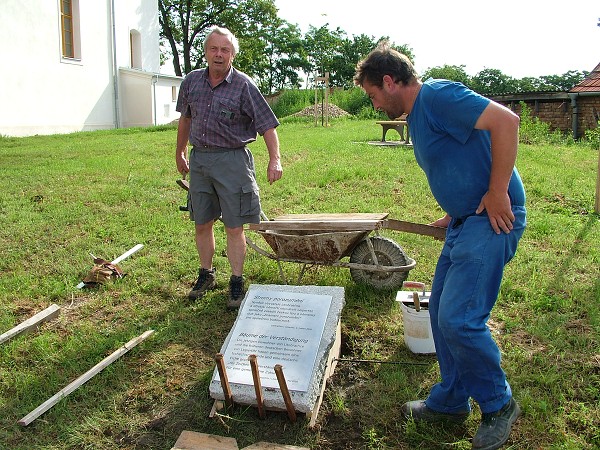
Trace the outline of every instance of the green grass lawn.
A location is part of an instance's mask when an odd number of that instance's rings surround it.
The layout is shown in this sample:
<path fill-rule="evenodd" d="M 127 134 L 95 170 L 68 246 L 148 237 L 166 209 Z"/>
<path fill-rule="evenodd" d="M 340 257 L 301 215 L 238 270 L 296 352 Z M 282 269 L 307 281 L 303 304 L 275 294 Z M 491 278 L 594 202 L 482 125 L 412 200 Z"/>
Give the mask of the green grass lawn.
<path fill-rule="evenodd" d="M 315 429 L 310 429 L 302 414 L 293 425 L 284 413 L 269 412 L 262 421 L 255 408 L 238 406 L 210 419 L 213 401 L 207 393 L 216 356 L 237 315 L 225 309 L 229 272 L 222 227 L 217 226 L 217 289 L 195 304 L 186 299 L 198 267 L 191 221 L 177 208 L 185 203 L 185 193 L 174 183 L 178 177 L 174 161 L 176 131 L 171 127 L 0 139 L 0 335 L 55 302 L 62 308 L 58 318 L 0 345 L 0 449 L 170 449 L 183 429 L 237 438 L 240 448 L 262 441 L 324 449 L 467 449 L 479 422 L 478 409 L 465 424 L 435 428 L 400 420 L 399 407 L 403 402 L 425 396 L 439 374 L 434 356 L 412 355 L 403 342 L 402 315 L 393 292 L 379 292 L 354 282 L 346 268 L 309 267 L 301 284 L 343 286 L 346 303 L 342 316 L 342 358 L 371 359 L 390 364 L 339 362 L 328 385 Z M 503 366 L 523 411 L 509 442 L 514 449 L 589 449 L 600 448 L 600 217 L 593 212 L 598 152 L 583 144 L 520 146 L 517 164 L 527 190 L 528 226 L 516 257 L 507 267 L 501 293 L 489 324 L 503 352 Z M 443 214 L 432 198 L 410 148 L 372 146 L 366 142 L 380 140 L 381 129 L 371 120 L 334 120 L 329 128 L 317 127 L 310 121 L 281 124 L 279 131 L 285 176 L 272 186 L 266 182 L 267 151 L 261 138 L 253 146 L 264 211 L 270 218 L 282 213 L 387 212 L 393 218 L 428 224 Z M 26 428 L 16 422 L 126 342 L 150 328 L 157 332 L 60 402 Z M 430 284 L 441 242 L 424 236 L 385 230 L 382 234 L 395 240 L 417 262 L 408 279 Z M 139 242 L 145 248 L 120 264 L 128 276 L 94 291 L 74 288 L 92 266 L 91 254 L 112 260 Z M 282 284 L 276 263 L 249 249 L 245 269 L 247 284 Z M 300 264 L 283 263 L 284 272 L 291 280 L 298 276 Z M 262 244 L 260 236 L 249 233 L 255 242 Z"/>

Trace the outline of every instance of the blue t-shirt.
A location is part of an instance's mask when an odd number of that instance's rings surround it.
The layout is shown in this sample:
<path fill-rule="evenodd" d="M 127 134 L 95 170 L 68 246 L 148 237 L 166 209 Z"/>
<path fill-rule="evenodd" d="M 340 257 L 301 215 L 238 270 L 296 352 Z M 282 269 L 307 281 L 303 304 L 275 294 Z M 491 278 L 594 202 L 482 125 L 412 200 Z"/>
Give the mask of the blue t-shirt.
<path fill-rule="evenodd" d="M 474 129 L 475 123 L 491 101 L 458 83 L 445 80 L 435 80 L 431 79 L 424 82 L 407 119 L 417 162 L 426 174 L 432 193 L 443 210 L 453 217 L 464 217 L 474 214 L 489 186 L 491 167 L 491 140 L 489 131 Z M 515 167 L 509 185 L 509 195 L 513 205 L 524 206 L 525 196 L 523 184 Z"/>

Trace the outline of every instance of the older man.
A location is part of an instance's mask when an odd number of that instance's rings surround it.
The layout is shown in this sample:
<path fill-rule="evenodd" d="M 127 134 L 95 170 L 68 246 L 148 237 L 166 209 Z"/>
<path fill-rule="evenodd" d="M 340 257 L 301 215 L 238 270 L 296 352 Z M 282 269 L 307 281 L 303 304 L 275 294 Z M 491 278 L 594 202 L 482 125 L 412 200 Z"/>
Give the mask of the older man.
<path fill-rule="evenodd" d="M 176 110 L 181 113 L 178 127 L 176 157 L 177 170 L 183 175 L 190 173 L 189 203 L 190 219 L 195 222 L 195 240 L 200 262 L 199 274 L 194 286 L 188 295 L 190 300 L 198 300 L 208 291 L 217 287 L 213 259 L 215 251 L 214 222 L 220 217 L 224 224 L 227 238 L 227 255 L 231 269 L 227 309 L 235 309 L 240 306 L 244 293 L 243 269 L 246 251 L 246 245 L 243 224 L 260 222 L 261 207 L 253 157 L 247 145 L 256 140 L 257 134 L 263 135 L 269 154 L 267 177 L 270 184 L 282 177 L 278 136 L 276 130 L 279 122 L 254 83 L 249 77 L 231 66 L 239 48 L 238 41 L 228 29 L 216 27 L 206 36 L 204 49 L 208 67 L 190 72 L 181 84 Z M 188 140 L 192 147 L 188 160 L 187 150 Z"/>

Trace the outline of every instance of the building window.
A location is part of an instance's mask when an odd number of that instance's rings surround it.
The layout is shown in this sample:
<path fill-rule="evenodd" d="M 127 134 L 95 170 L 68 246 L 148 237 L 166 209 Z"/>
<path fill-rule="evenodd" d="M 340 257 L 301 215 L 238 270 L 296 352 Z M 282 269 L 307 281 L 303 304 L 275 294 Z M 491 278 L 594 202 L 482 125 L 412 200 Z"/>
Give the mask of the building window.
<path fill-rule="evenodd" d="M 79 24 L 79 5 L 78 0 L 59 0 L 61 13 L 60 17 L 62 48 L 62 58 L 79 59 L 80 57 L 80 48 L 79 41 L 80 37 Z"/>
<path fill-rule="evenodd" d="M 172 86 L 172 102 L 176 102 L 177 100 L 177 88 L 176 86 Z"/>

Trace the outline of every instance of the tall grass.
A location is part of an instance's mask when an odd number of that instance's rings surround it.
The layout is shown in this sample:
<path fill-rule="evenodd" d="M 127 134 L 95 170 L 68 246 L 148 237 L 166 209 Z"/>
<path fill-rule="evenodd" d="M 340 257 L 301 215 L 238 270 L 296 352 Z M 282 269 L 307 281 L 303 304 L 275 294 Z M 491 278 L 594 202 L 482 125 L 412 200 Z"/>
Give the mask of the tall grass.
<path fill-rule="evenodd" d="M 315 430 L 301 417 L 292 425 L 284 413 L 268 412 L 265 420 L 259 419 L 256 408 L 237 406 L 216 417 L 208 418 L 213 403 L 208 394 L 215 358 L 237 315 L 225 309 L 229 273 L 223 228 L 216 227 L 218 288 L 193 304 L 185 299 L 198 267 L 191 223 L 177 208 L 185 202 L 185 193 L 177 187 L 174 161 L 175 129 L 166 127 L 151 133 L 138 129 L 0 139 L 0 332 L 4 332 L 53 303 L 62 307 L 60 317 L 0 346 L 0 449 L 170 449 L 183 429 L 237 438 L 240 448 L 262 441 L 324 449 L 429 449 L 470 448 L 470 439 L 478 426 L 479 410 L 462 426 L 432 427 L 399 420 L 399 404 L 425 395 L 439 376 L 435 357 L 412 355 L 403 342 L 402 314 L 394 300 L 396 292 L 376 291 L 355 283 L 346 268 L 308 267 L 301 284 L 344 286 L 346 303 L 342 316 L 342 358 L 379 360 L 379 364 L 339 362 L 326 390 Z M 600 247 L 600 218 L 593 210 L 598 151 L 582 144 L 557 144 L 521 144 L 517 163 L 527 190 L 528 226 L 516 256 L 507 268 L 501 293 L 489 324 L 502 350 L 503 363 L 515 395 L 524 410 L 508 443 L 518 449 L 594 449 L 600 447 Z M 391 217 L 425 224 L 442 216 L 409 147 L 374 147 L 367 142 L 379 140 L 381 129 L 370 120 L 333 120 L 330 127 L 313 127 L 312 121 L 281 124 L 279 130 L 284 170 L 283 179 L 270 186 L 266 181 L 267 152 L 262 140 L 252 145 L 265 213 L 271 217 L 286 213 L 349 212 L 388 212 Z M 24 429 L 15 422 L 124 343 L 150 328 L 157 332 Z M 441 243 L 425 236 L 383 230 L 382 234 L 396 240 L 417 263 L 408 278 L 430 284 Z M 89 252 L 111 260 L 138 242 L 146 247 L 120 264 L 128 276 L 94 291 L 74 288 L 93 264 Z M 249 249 L 244 270 L 248 284 L 283 284 L 275 263 Z M 284 275 L 295 281 L 300 272 L 299 264 L 283 263 Z M 249 233 L 260 245 L 260 236 Z"/>

